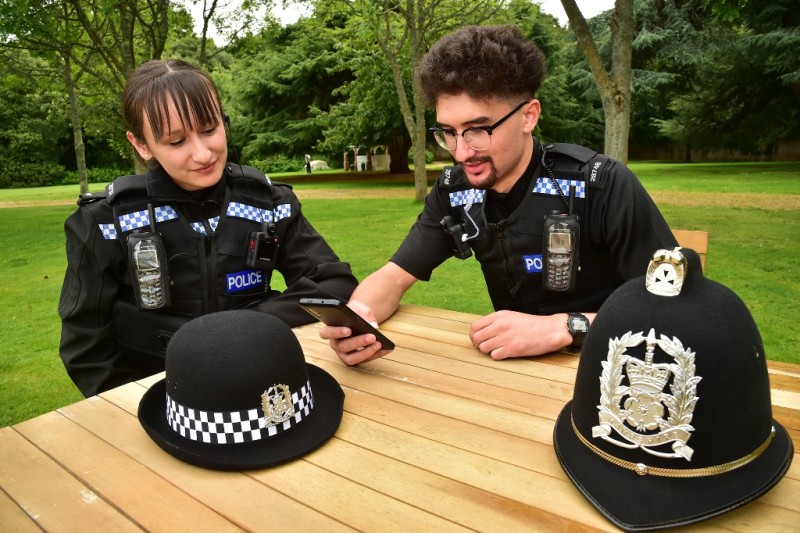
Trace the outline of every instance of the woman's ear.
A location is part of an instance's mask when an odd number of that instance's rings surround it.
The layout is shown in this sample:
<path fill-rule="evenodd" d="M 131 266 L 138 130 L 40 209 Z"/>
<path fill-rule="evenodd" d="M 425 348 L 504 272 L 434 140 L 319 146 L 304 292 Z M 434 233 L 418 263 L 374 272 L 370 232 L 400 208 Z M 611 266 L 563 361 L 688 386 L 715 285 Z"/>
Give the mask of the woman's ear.
<path fill-rule="evenodd" d="M 131 131 L 127 131 L 126 136 L 129 141 L 143 160 L 148 162 L 152 157 L 146 144 L 138 139 Z"/>

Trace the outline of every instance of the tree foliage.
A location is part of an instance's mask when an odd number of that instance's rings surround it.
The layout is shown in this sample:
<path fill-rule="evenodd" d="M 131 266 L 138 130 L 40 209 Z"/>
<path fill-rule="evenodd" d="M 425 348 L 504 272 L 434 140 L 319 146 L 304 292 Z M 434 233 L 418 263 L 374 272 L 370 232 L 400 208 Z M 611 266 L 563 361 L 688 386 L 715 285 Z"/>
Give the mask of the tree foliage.
<path fill-rule="evenodd" d="M 415 168 L 421 169 L 432 144 L 425 131 L 436 117 L 419 101 L 412 73 L 421 56 L 442 35 L 468 23 L 514 23 L 546 53 L 549 74 L 537 95 L 544 108 L 536 134 L 544 140 L 574 142 L 609 151 L 610 125 L 618 124 L 608 110 L 630 102 L 630 140 L 624 146 L 683 146 L 690 153 L 726 150 L 769 155 L 780 141 L 800 138 L 800 18 L 794 0 L 618 0 L 616 9 L 588 20 L 571 16 L 573 30 L 562 26 L 529 0 L 476 0 L 466 3 L 453 0 L 307 0 L 307 17 L 283 28 L 269 12 L 275 0 L 248 0 L 236 4 L 229 0 L 49 0 L 0 0 L 0 184 L 55 183 L 68 172 L 87 173 L 103 166 L 130 166 L 132 159 L 120 117 L 119 96 L 127 74 L 144 61 L 160 57 L 178 57 L 203 66 L 219 84 L 226 110 L 232 119 L 232 141 L 247 162 L 290 161 L 310 152 L 336 166 L 345 152 L 384 146 L 392 153 L 392 171 L 407 172 L 410 152 Z M 614 70 L 625 62 L 624 40 L 628 4 L 633 6 L 629 73 Z M 188 5 L 202 1 L 205 31 L 195 33 Z M 423 174 L 416 177 L 418 197 L 425 193 Z M 224 43 L 210 40 L 211 28 L 223 33 Z"/>

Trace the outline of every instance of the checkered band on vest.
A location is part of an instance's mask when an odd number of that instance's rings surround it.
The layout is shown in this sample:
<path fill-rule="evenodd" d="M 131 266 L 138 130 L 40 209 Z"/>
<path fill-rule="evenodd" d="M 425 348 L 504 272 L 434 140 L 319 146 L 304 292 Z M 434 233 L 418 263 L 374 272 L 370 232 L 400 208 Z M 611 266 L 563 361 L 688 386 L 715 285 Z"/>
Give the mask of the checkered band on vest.
<path fill-rule="evenodd" d="M 207 231 L 205 225 L 201 222 L 191 222 L 190 227 L 195 231 L 203 235 L 207 235 Z M 219 221 L 219 216 L 208 219 L 208 224 L 212 232 L 216 231 Z"/>
<path fill-rule="evenodd" d="M 98 226 L 104 239 L 107 240 L 115 240 L 118 238 L 117 234 L 116 229 L 113 224 L 98 224 Z"/>
<path fill-rule="evenodd" d="M 119 216 L 120 228 L 123 232 L 131 231 L 138 228 L 145 227 L 150 225 L 149 214 L 147 210 L 134 212 Z M 159 206 L 154 208 L 156 223 L 160 223 L 179 218 L 177 213 L 170 205 Z"/>
<path fill-rule="evenodd" d="M 309 381 L 298 391 L 292 392 L 291 397 L 294 414 L 283 422 L 277 423 L 269 423 L 261 407 L 241 411 L 223 412 L 213 412 L 196 410 L 179 404 L 166 394 L 167 409 L 166 414 L 168 423 L 175 432 L 190 440 L 214 444 L 232 444 L 256 441 L 274 436 L 297 425 L 312 412 L 314 401 Z"/>
<path fill-rule="evenodd" d="M 562 192 L 568 197 L 570 186 L 575 186 L 575 198 L 586 198 L 586 182 L 579 180 L 556 179 L 556 180 L 561 188 Z M 531 193 L 537 194 L 554 195 L 556 196 L 560 194 L 550 178 L 544 177 L 539 177 L 536 182 Z"/>
<path fill-rule="evenodd" d="M 236 202 L 230 202 L 225 216 L 245 219 L 260 223 L 262 222 L 271 223 L 276 222 L 291 215 L 291 204 L 282 204 L 278 206 L 272 211 Z"/>
<path fill-rule="evenodd" d="M 462 205 L 471 204 L 482 203 L 484 199 L 485 191 L 478 189 L 470 189 L 466 190 L 453 192 L 449 194 L 450 203 L 451 207 L 457 207 Z"/>

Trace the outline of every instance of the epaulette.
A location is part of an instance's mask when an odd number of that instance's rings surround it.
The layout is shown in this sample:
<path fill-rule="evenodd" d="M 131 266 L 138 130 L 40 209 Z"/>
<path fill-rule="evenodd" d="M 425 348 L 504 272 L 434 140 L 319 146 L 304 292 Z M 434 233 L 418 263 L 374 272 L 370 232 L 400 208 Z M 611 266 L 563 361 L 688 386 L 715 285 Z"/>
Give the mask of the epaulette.
<path fill-rule="evenodd" d="M 586 147 L 579 145 L 567 143 L 552 143 L 544 146 L 544 148 L 548 154 L 555 153 L 567 156 L 578 161 L 583 164 L 585 164 L 591 160 L 598 152 Z"/>
<path fill-rule="evenodd" d="M 559 166 L 562 161 L 568 165 L 570 164 L 559 157 L 565 156 L 575 162 L 580 169 L 584 180 L 588 182 L 589 186 L 594 189 L 604 189 L 609 175 L 608 169 L 613 165 L 611 160 L 606 156 L 590 148 L 579 145 L 567 143 L 554 143 L 544 146 L 548 157 L 555 155 L 560 156 L 553 159 L 553 171 L 558 173 L 560 169 Z"/>
<path fill-rule="evenodd" d="M 131 191 L 146 191 L 146 176 L 142 175 L 125 175 L 117 178 L 106 186 L 106 196 L 110 204 L 113 203 L 116 198 L 126 192 Z"/>
<path fill-rule="evenodd" d="M 450 167 L 445 167 L 441 175 L 436 179 L 442 189 L 454 189 L 462 187 L 468 182 L 465 180 L 463 169 L 459 166 L 454 166 Z"/>
<path fill-rule="evenodd" d="M 80 206 L 86 205 L 105 199 L 106 195 L 105 191 L 93 193 L 89 192 L 80 195 L 77 201 L 77 205 Z"/>
<path fill-rule="evenodd" d="M 257 169 L 252 167 L 228 162 L 226 170 L 231 177 L 238 178 L 246 178 L 255 180 L 265 185 L 269 186 L 273 185 L 272 181 L 264 173 Z"/>

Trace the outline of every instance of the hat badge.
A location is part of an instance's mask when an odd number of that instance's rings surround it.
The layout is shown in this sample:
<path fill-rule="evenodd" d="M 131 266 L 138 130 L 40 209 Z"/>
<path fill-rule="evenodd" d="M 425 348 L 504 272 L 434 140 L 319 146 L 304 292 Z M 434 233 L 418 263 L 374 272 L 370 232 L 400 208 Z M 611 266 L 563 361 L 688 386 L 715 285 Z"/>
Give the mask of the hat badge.
<path fill-rule="evenodd" d="M 276 384 L 266 390 L 261 396 L 262 402 L 262 409 L 264 413 L 267 426 L 273 426 L 284 422 L 295 415 L 291 392 L 288 386 L 284 384 Z"/>
<path fill-rule="evenodd" d="M 695 353 L 684 347 L 677 337 L 670 339 L 663 334 L 658 339 L 652 328 L 646 338 L 642 332 L 636 333 L 628 332 L 620 338 L 610 339 L 607 359 L 602 364 L 599 412 L 599 425 L 592 427 L 592 437 L 602 439 L 621 447 L 631 449 L 639 448 L 652 455 L 667 458 L 683 458 L 690 462 L 694 450 L 686 444 L 694 430 L 691 423 L 698 398 L 696 388 L 702 378 L 695 375 Z M 643 361 L 628 354 L 626 349 L 636 347 L 646 342 L 646 354 Z M 657 347 L 673 358 L 673 363 L 654 363 L 653 358 Z M 627 374 L 629 386 L 624 385 L 623 368 Z M 671 378 L 670 393 L 664 391 Z M 671 451 L 665 451 L 663 447 L 671 444 Z"/>
<path fill-rule="evenodd" d="M 687 261 L 679 246 L 671 250 L 662 249 L 655 252 L 650 262 L 646 273 L 645 284 L 648 291 L 656 295 L 669 297 L 679 295 L 682 289 L 685 280 L 687 269 Z"/>

